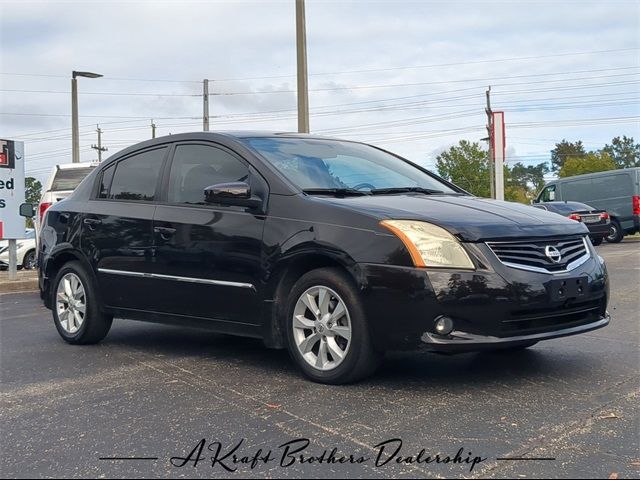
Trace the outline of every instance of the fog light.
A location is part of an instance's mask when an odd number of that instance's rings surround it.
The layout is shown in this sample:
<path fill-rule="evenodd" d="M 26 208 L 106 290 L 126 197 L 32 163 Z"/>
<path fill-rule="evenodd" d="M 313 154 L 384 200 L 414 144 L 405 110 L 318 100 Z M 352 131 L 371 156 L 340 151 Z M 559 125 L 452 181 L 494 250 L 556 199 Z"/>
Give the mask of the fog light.
<path fill-rule="evenodd" d="M 454 327 L 454 323 L 452 319 L 444 316 L 436 317 L 435 324 L 435 330 L 437 334 L 442 335 L 448 335 L 453 331 Z"/>

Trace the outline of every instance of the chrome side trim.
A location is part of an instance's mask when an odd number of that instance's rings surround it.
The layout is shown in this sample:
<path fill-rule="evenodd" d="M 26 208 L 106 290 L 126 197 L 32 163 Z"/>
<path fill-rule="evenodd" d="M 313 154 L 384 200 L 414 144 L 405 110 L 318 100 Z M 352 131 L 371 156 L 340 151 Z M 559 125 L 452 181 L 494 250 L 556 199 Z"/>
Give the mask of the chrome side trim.
<path fill-rule="evenodd" d="M 98 268 L 98 272 L 102 273 L 140 278 L 148 278 L 169 280 L 193 283 L 233 287 L 251 289 L 255 289 L 254 285 L 249 283 L 234 282 L 219 280 L 207 279 L 159 274 L 140 272 L 135 272 L 102 268 Z"/>
<path fill-rule="evenodd" d="M 586 262 L 592 256 L 587 241 L 587 236 L 582 238 L 585 249 L 585 254 L 567 265 L 564 270 L 550 271 L 544 268 L 524 265 L 507 262 L 503 262 L 493 251 L 489 245 L 489 249 L 494 255 L 499 262 L 506 266 L 517 269 L 553 275 L 558 274 L 567 273 L 575 269 Z M 510 243 L 508 242 L 492 242 L 495 243 Z"/>

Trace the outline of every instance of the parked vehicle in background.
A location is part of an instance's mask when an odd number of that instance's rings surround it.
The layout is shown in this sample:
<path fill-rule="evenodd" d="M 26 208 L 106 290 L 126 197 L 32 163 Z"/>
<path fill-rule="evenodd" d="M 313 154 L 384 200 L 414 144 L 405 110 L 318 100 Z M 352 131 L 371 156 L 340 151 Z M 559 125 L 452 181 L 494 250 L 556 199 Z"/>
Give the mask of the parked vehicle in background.
<path fill-rule="evenodd" d="M 54 204 L 62 200 L 71 194 L 84 178 L 88 176 L 98 164 L 93 162 L 85 162 L 83 163 L 73 163 L 56 165 L 53 169 L 49 177 L 43 187 L 43 191 L 34 222 L 36 233 L 39 232 L 40 225 L 47 210 Z"/>
<path fill-rule="evenodd" d="M 535 204 L 534 207 L 562 215 L 572 220 L 584 223 L 589 230 L 590 238 L 594 245 L 600 245 L 604 239 L 610 232 L 610 216 L 607 211 L 595 209 L 588 205 L 577 202 L 563 202 L 557 201 L 555 202 L 547 202 Z"/>
<path fill-rule="evenodd" d="M 36 267 L 36 235 L 34 229 L 27 229 L 25 232 L 25 238 L 17 240 L 17 268 L 32 269 Z M 9 264 L 9 258 L 8 241 L 4 241 L 0 242 L 0 270 L 8 269 Z"/>
<path fill-rule="evenodd" d="M 640 167 L 581 175 L 558 179 L 548 183 L 539 194 L 534 203 L 558 201 L 573 201 L 582 202 L 609 213 L 610 217 L 610 233 L 605 239 L 609 242 L 616 243 L 621 241 L 625 234 L 633 234 L 640 231 Z"/>

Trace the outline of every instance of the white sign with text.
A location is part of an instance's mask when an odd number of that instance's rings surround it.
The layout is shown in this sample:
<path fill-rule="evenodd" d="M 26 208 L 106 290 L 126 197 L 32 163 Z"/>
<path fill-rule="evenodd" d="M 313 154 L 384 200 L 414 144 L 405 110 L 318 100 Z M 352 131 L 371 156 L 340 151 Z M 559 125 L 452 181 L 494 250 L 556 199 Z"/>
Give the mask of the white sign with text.
<path fill-rule="evenodd" d="M 19 215 L 19 206 L 25 202 L 24 151 L 24 142 L 0 139 L 0 239 L 19 239 L 25 236 L 25 219 Z"/>

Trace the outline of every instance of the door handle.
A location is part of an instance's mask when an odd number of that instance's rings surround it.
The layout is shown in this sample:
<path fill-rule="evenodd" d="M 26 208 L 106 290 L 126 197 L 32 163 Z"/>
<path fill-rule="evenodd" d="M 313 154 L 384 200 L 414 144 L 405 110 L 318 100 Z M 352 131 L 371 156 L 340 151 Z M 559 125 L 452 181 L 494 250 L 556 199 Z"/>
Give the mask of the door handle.
<path fill-rule="evenodd" d="M 161 237 L 166 240 L 170 238 L 176 231 L 176 229 L 175 228 L 165 227 L 154 227 L 154 232 L 160 234 Z"/>
<path fill-rule="evenodd" d="M 102 220 L 95 218 L 84 218 L 83 223 L 89 227 L 92 230 L 97 226 L 101 224 Z"/>

